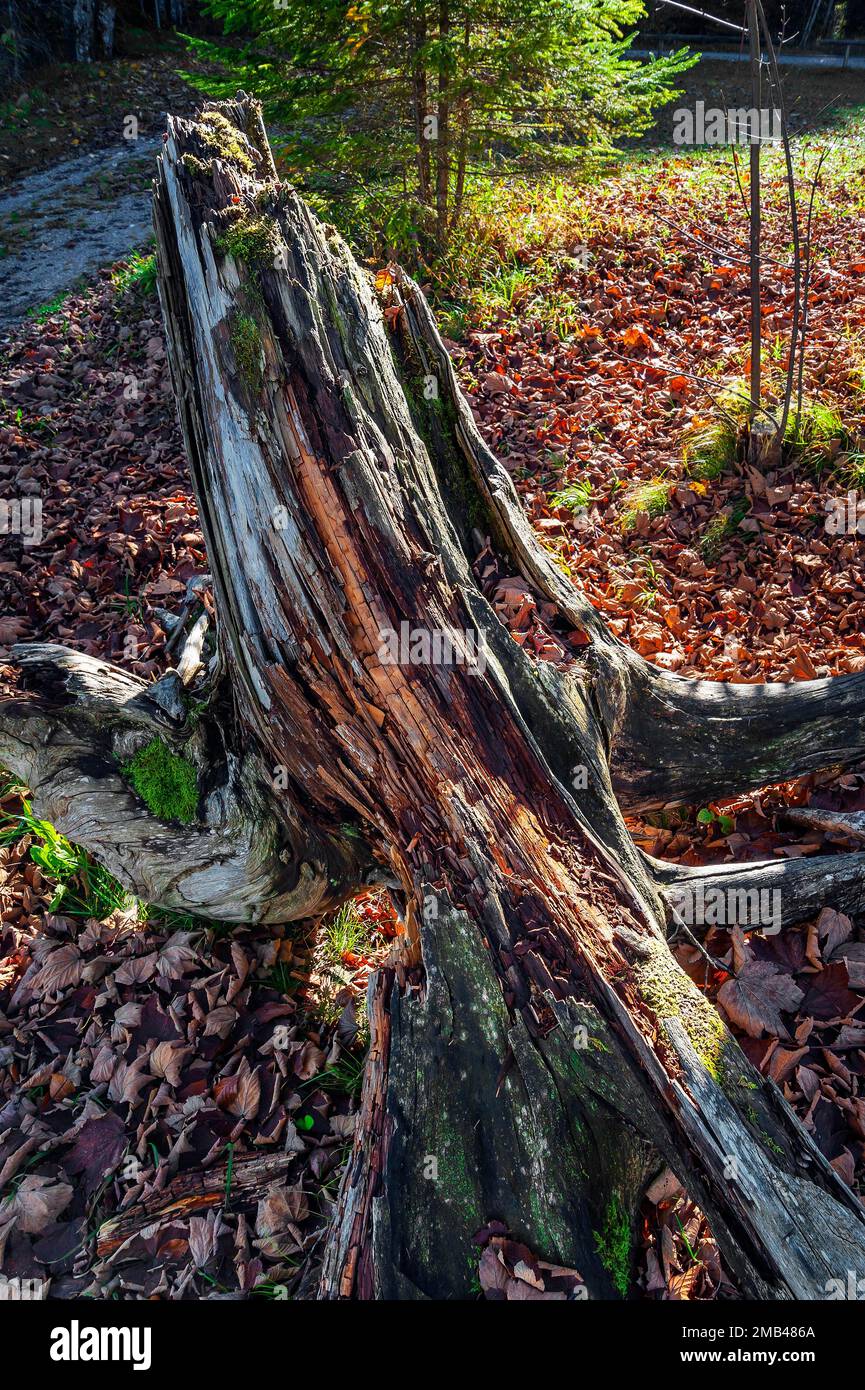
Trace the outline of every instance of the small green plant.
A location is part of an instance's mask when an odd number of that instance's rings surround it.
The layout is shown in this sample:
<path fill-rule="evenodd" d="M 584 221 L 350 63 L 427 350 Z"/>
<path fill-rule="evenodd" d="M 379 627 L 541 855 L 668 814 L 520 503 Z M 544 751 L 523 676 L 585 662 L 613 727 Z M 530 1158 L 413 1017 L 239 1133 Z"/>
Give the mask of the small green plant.
<path fill-rule="evenodd" d="M 620 524 L 623 531 L 632 530 L 636 524 L 637 518 L 642 513 L 651 518 L 661 515 L 667 510 L 672 485 L 670 481 L 659 478 L 638 485 L 628 490 L 623 499 L 624 508 L 621 517 Z"/>
<path fill-rule="evenodd" d="M 839 479 L 843 485 L 859 490 L 865 489 L 865 452 L 853 450 L 840 456 L 836 471 Z"/>
<path fill-rule="evenodd" d="M 134 251 L 127 259 L 122 267 L 113 273 L 112 282 L 118 298 L 131 294 L 142 300 L 155 294 L 157 278 L 156 254 L 142 255 Z"/>
<path fill-rule="evenodd" d="M 354 904 L 347 902 L 322 928 L 318 942 L 324 956 L 331 963 L 338 964 L 348 955 L 359 955 L 369 947 L 369 932 L 364 920 L 360 917 Z"/>
<path fill-rule="evenodd" d="M 683 1224 L 678 1214 L 679 1213 L 675 1213 L 677 1223 L 679 1227 L 683 1242 L 691 1259 L 695 1264 L 699 1263 L 698 1257 L 693 1249 Z"/>
<path fill-rule="evenodd" d="M 230 339 L 238 369 L 243 379 L 252 391 L 257 392 L 261 388 L 264 373 L 261 335 L 256 320 L 248 314 L 237 314 L 231 329 Z"/>
<path fill-rule="evenodd" d="M 731 467 L 736 457 L 738 433 L 735 421 L 727 417 L 695 420 L 687 431 L 683 440 L 683 460 L 691 477 L 706 481 L 715 479 Z"/>
<path fill-rule="evenodd" d="M 297 1090 L 302 1093 L 305 1087 L 313 1086 L 317 1089 L 336 1092 L 356 1098 L 360 1093 L 362 1087 L 366 1058 L 366 1054 L 360 1055 L 345 1051 L 337 1062 L 299 1084 Z"/>
<path fill-rule="evenodd" d="M 287 963 L 280 960 L 261 981 L 264 986 L 272 989 L 278 993 L 286 995 L 293 993 L 298 988 L 300 981 L 292 978 L 291 971 Z"/>
<path fill-rule="evenodd" d="M 53 315 L 57 313 L 69 297 L 69 291 L 65 291 L 57 296 L 53 300 L 46 303 L 41 306 L 31 308 L 27 311 L 28 317 L 34 318 L 40 323 L 46 323 Z"/>
<path fill-rule="evenodd" d="M 443 302 L 439 307 L 439 326 L 442 336 L 457 341 L 463 338 L 468 329 L 469 323 L 467 314 L 461 306 Z"/>
<path fill-rule="evenodd" d="M 633 596 L 628 599 L 631 606 L 650 609 L 654 606 L 661 584 L 661 576 L 651 556 L 645 553 L 636 555 L 620 569 L 616 570 L 616 591 L 620 595 L 627 589 Z M 634 585 L 638 585 L 638 592 L 634 592 Z"/>
<path fill-rule="evenodd" d="M 478 311 L 481 321 L 492 321 L 501 315 L 516 312 L 527 297 L 532 283 L 529 272 L 521 266 L 507 266 L 499 264 L 492 273 L 484 277 L 475 296 Z"/>
<path fill-rule="evenodd" d="M 791 416 L 787 424 L 784 437 L 784 444 L 795 457 L 819 474 L 843 452 L 852 449 L 855 442 L 836 409 L 820 401 L 806 400 L 798 417 Z"/>
<path fill-rule="evenodd" d="M 750 417 L 751 406 L 749 381 L 737 379 L 728 379 L 721 383 L 714 399 L 715 412 L 707 417 L 693 420 L 682 436 L 683 460 L 691 476 L 697 479 L 708 481 L 718 477 L 733 465 Z"/>
<path fill-rule="evenodd" d="M 700 540 L 700 552 L 706 562 L 715 562 L 725 542 L 738 528 L 749 508 L 748 500 L 740 499 L 729 508 L 721 511 L 714 516 L 706 528 Z"/>
<path fill-rule="evenodd" d="M 728 835 L 732 833 L 735 827 L 735 819 L 729 816 L 715 811 L 707 807 L 698 811 L 696 819 L 699 824 L 708 825 L 716 824 L 723 835 Z"/>
<path fill-rule="evenodd" d="M 238 924 L 230 921 L 216 921 L 199 917 L 194 914 L 176 910 L 145 902 L 139 902 L 138 911 L 139 920 L 151 924 L 159 930 L 168 933 L 180 932 L 187 933 L 204 933 L 213 940 L 230 935 Z"/>
<path fill-rule="evenodd" d="M 561 490 L 551 495 L 550 500 L 551 506 L 558 508 L 565 508 L 575 513 L 583 512 L 590 504 L 592 493 L 591 483 L 576 481 L 568 484 Z"/>
<path fill-rule="evenodd" d="M 129 577 L 127 573 L 124 577 L 123 586 L 123 594 L 109 601 L 109 606 L 117 608 L 127 616 L 142 621 L 143 612 L 141 600 L 129 594 Z"/>
<path fill-rule="evenodd" d="M 700 549 L 704 559 L 709 560 L 716 559 L 729 532 L 729 515 L 722 512 L 712 518 L 705 530 L 700 542 Z"/>
<path fill-rule="evenodd" d="M 46 443 L 51 444 L 55 436 L 55 432 L 48 417 L 38 416 L 27 419 L 22 408 L 18 407 L 15 412 L 15 422 L 20 432 L 25 435 L 44 439 Z"/>
<path fill-rule="evenodd" d="M 172 752 L 161 739 L 155 738 L 136 752 L 132 758 L 120 768 L 122 773 L 151 812 L 160 820 L 188 823 L 196 819 L 198 802 L 197 775 L 194 765 L 186 759 Z"/>

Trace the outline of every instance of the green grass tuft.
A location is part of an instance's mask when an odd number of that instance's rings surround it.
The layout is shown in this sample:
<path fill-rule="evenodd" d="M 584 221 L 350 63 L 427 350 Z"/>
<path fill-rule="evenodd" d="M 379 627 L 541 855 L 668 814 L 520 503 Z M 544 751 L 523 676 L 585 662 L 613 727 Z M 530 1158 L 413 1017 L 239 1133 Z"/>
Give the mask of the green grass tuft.
<path fill-rule="evenodd" d="M 28 309 L 26 314 L 40 323 L 45 323 L 59 311 L 70 296 L 71 291 L 64 291 L 53 300 L 41 306 Z"/>
<path fill-rule="evenodd" d="M 198 802 L 197 773 L 192 763 L 171 751 L 161 739 L 156 738 L 135 753 L 131 760 L 121 767 L 122 773 L 151 812 L 160 820 L 188 823 L 196 819 Z"/>
<path fill-rule="evenodd" d="M 784 445 L 802 462 L 819 473 L 832 464 L 840 452 L 852 450 L 855 442 L 837 410 L 821 401 L 805 400 L 799 417 L 791 416 L 788 420 L 784 437 Z"/>
<path fill-rule="evenodd" d="M 735 460 L 737 445 L 737 430 L 734 422 L 727 418 L 722 417 L 715 419 L 702 419 L 695 421 L 686 433 L 683 443 L 683 460 L 691 477 L 706 481 L 716 479 L 731 467 Z"/>
<path fill-rule="evenodd" d="M 567 484 L 562 490 L 550 495 L 550 505 L 557 508 L 565 508 L 575 513 L 581 512 L 589 506 L 592 493 L 591 483 L 578 481 Z"/>
<path fill-rule="evenodd" d="M 307 1086 L 313 1086 L 317 1089 L 345 1094 L 358 1099 L 362 1086 L 367 1053 L 360 1055 L 345 1050 L 337 1061 L 298 1086 L 298 1090 L 301 1094 Z"/>
<path fill-rule="evenodd" d="M 673 484 L 669 481 L 662 479 L 654 479 L 630 488 L 623 499 L 624 507 L 620 522 L 623 531 L 631 530 L 635 526 L 638 515 L 645 514 L 654 518 L 664 513 L 669 505 L 669 499 Z"/>
<path fill-rule="evenodd" d="M 370 931 L 368 926 L 359 915 L 353 903 L 347 903 L 335 913 L 333 917 L 323 925 L 318 940 L 323 955 L 331 964 L 339 964 L 347 954 L 358 955 L 370 950 Z"/>
<path fill-rule="evenodd" d="M 138 253 L 132 253 L 127 259 L 122 269 L 117 270 L 112 276 L 112 283 L 119 298 L 130 293 L 141 299 L 149 298 L 156 293 L 157 273 L 156 258 L 154 253 L 145 256 Z"/>
<path fill-rule="evenodd" d="M 704 560 L 710 563 L 716 559 L 724 543 L 738 528 L 740 523 L 749 510 L 749 503 L 744 499 L 740 499 L 731 508 L 723 510 L 715 515 L 706 528 L 700 541 L 700 550 Z"/>
<path fill-rule="evenodd" d="M 72 843 L 57 831 L 51 823 L 34 816 L 31 805 L 15 778 L 8 774 L 0 773 L 0 797 L 4 798 L 14 791 L 20 793 L 21 811 L 9 812 L 0 807 L 0 847 L 15 844 L 25 836 L 31 836 L 29 857 L 56 886 L 48 911 L 55 913 L 61 911 L 66 915 L 101 920 L 117 910 L 128 911 L 134 904 L 134 900 L 108 870 L 93 860 L 82 847 Z"/>
<path fill-rule="evenodd" d="M 858 490 L 865 489 L 865 452 L 853 450 L 844 454 L 839 458 L 836 473 L 843 485 Z"/>

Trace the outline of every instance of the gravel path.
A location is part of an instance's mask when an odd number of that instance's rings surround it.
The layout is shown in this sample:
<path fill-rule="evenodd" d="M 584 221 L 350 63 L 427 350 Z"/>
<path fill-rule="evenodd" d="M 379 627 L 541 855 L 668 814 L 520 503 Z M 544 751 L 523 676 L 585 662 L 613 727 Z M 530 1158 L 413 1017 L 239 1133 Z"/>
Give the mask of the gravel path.
<path fill-rule="evenodd" d="M 161 139 L 149 137 L 80 156 L 28 176 L 0 196 L 0 328 L 16 324 L 29 310 L 49 302 L 87 276 L 146 243 L 151 233 L 150 194 L 149 185 Z"/>

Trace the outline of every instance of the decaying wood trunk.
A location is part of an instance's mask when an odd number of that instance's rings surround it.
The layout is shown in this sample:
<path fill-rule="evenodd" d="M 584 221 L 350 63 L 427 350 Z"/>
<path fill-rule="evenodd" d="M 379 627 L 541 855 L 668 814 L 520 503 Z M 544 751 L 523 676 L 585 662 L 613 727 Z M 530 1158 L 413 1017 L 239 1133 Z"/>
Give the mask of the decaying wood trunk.
<path fill-rule="evenodd" d="M 307 916 L 375 881 L 387 883 L 406 923 L 399 954 L 370 986 L 372 1040 L 358 1128 L 324 1262 L 322 1297 L 454 1298 L 469 1294 L 478 1262 L 472 1236 L 494 1218 L 546 1258 L 579 1270 L 593 1299 L 627 1294 L 629 1246 L 646 1180 L 668 1161 L 708 1215 L 728 1267 L 746 1296 L 822 1298 L 828 1280 L 865 1272 L 865 1214 L 774 1088 L 751 1067 L 709 1003 L 675 963 L 665 939 L 672 894 L 688 889 L 688 874 L 639 855 L 619 809 L 720 795 L 863 756 L 863 677 L 748 689 L 669 677 L 624 648 L 535 540 L 506 472 L 482 443 L 422 294 L 395 269 L 378 293 L 337 234 L 276 178 L 257 104 L 241 96 L 192 121 L 171 120 L 154 196 L 161 292 L 174 383 L 212 571 L 219 646 L 201 711 L 57 648 L 16 649 L 25 684 L 37 691 L 0 710 L 0 757 L 30 780 L 39 805 L 148 895 L 233 919 L 253 900 L 260 921 Z M 197 767 L 200 822 L 182 829 L 156 823 L 126 785 L 118 767 L 153 731 Z M 475 569 L 488 538 L 491 555 L 557 608 L 568 667 L 535 662 L 499 622 Z M 861 890 L 862 855 L 768 866 L 788 923 L 832 899 L 837 868 L 846 904 Z M 183 874 L 166 873 L 167 841 L 182 845 Z M 699 872 L 728 885 L 737 868 Z M 196 845 L 207 871 L 195 879 Z"/>

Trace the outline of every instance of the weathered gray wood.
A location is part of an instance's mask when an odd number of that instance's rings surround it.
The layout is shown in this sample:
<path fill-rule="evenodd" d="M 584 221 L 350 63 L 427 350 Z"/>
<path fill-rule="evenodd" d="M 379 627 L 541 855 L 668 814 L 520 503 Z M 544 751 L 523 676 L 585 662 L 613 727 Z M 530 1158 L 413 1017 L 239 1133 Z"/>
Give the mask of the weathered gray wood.
<path fill-rule="evenodd" d="M 726 864 L 692 867 L 648 860 L 674 923 L 681 917 L 696 935 L 703 935 L 710 925 L 739 925 L 743 927 L 769 927 L 773 933 L 814 916 L 826 905 L 855 916 L 865 910 L 865 853 L 846 854 L 778 859 L 740 864 Z M 722 894 L 728 919 L 698 911 L 696 922 L 684 909 L 713 903 L 712 893 Z"/>
<path fill-rule="evenodd" d="M 764 1137 L 743 1127 L 733 1104 L 702 1062 L 679 1018 L 664 1019 L 665 1030 L 682 1067 L 682 1079 L 674 1083 L 684 1126 L 704 1143 L 707 1130 L 717 1151 L 717 1162 L 728 1173 L 732 1207 L 738 1207 L 740 1238 L 776 1251 L 784 1266 L 784 1281 L 793 1298 L 806 1300 L 828 1294 L 837 1279 L 846 1277 L 844 1271 L 860 1267 L 862 1250 L 857 1225 L 819 1185 L 773 1161 Z M 791 1222 L 791 1215 L 806 1204 L 810 1215 L 807 1221 Z M 825 1277 L 823 1285 L 815 1288 L 815 1274 L 819 1270 Z"/>
<path fill-rule="evenodd" d="M 0 761 L 14 771 L 30 789 L 39 814 L 59 826 L 75 842 L 86 846 L 128 889 L 152 904 L 225 920 L 280 922 L 308 917 L 339 901 L 373 865 L 361 868 L 355 848 L 340 838 L 313 836 L 270 791 L 270 776 L 257 751 L 214 742 L 214 721 L 201 721 L 181 703 L 172 716 L 157 687 L 97 659 L 51 644 L 31 644 L 13 648 L 28 695 L 0 702 Z M 134 793 L 120 771 L 135 752 L 155 739 L 194 765 L 198 776 L 199 804 L 197 821 L 187 824 L 159 821 Z"/>
<path fill-rule="evenodd" d="M 837 836 L 860 840 L 865 840 L 865 812 L 838 812 L 809 806 L 807 807 L 788 807 L 782 813 L 782 820 L 798 825 L 812 827 Z"/>
<path fill-rule="evenodd" d="M 668 803 L 698 804 L 828 768 L 850 766 L 865 757 L 865 673 L 787 684 L 740 685 L 689 679 L 655 670 L 635 655 L 628 658 L 627 698 L 611 731 L 611 761 L 613 782 L 619 803 L 626 810 L 646 809 Z"/>

